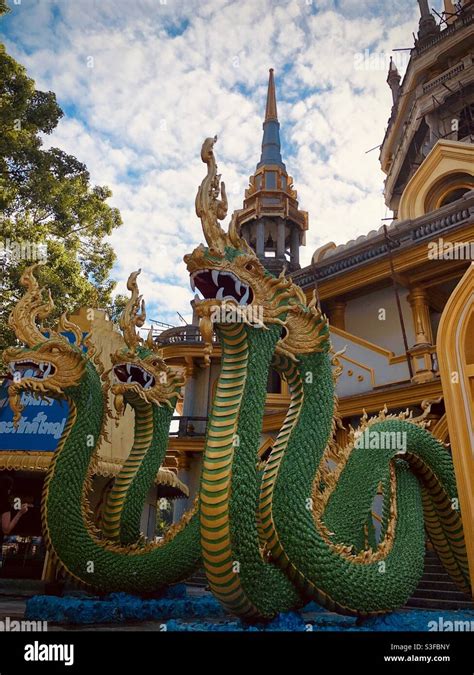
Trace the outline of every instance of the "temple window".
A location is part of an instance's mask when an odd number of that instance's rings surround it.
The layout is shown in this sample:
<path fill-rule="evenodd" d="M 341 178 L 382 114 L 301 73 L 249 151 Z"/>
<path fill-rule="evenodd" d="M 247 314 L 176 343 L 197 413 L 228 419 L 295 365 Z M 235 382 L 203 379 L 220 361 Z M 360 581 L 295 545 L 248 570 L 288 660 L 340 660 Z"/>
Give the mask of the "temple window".
<path fill-rule="evenodd" d="M 424 204 L 425 214 L 451 203 L 459 199 L 466 193 L 474 188 L 474 178 L 466 172 L 457 172 L 442 177 L 432 186 L 427 195 Z"/>
<path fill-rule="evenodd" d="M 265 176 L 266 188 L 269 189 L 276 189 L 277 185 L 277 172 L 275 171 L 267 171 L 265 172 Z"/>

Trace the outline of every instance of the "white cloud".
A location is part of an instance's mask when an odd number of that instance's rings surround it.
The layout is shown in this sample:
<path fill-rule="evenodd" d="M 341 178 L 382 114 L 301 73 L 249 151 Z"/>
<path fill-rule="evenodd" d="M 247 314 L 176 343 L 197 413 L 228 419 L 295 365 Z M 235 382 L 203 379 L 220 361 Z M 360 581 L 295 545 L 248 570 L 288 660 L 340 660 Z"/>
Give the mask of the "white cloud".
<path fill-rule="evenodd" d="M 158 0 L 81 0 L 32 0 L 13 7 L 5 23 L 7 49 L 25 66 L 40 88 L 53 90 L 67 114 L 47 143 L 60 146 L 86 163 L 95 184 L 108 184 L 115 193 L 110 203 L 120 208 L 125 224 L 110 237 L 119 258 L 114 273 L 122 292 L 130 270 L 142 267 L 140 284 L 154 318 L 176 322 L 176 310 L 189 315 L 190 292 L 182 256 L 203 239 L 194 210 L 195 192 L 207 169 L 200 161 L 200 147 L 204 137 L 218 133 L 217 157 L 230 200 L 230 211 L 241 206 L 246 183 L 259 158 L 268 67 L 275 67 L 284 159 L 297 188 L 301 207 L 310 213 L 310 228 L 302 260 L 308 264 L 315 247 L 332 239 L 338 244 L 377 228 L 386 211 L 382 198 L 383 177 L 378 164 L 378 151 L 365 152 L 381 142 L 392 103 L 385 71 L 356 70 L 353 55 L 366 49 L 389 53 L 393 48 L 410 46 L 418 20 L 417 2 L 406 0 L 395 3 L 384 0 L 361 1 L 251 0 L 169 0 L 163 4 Z"/>

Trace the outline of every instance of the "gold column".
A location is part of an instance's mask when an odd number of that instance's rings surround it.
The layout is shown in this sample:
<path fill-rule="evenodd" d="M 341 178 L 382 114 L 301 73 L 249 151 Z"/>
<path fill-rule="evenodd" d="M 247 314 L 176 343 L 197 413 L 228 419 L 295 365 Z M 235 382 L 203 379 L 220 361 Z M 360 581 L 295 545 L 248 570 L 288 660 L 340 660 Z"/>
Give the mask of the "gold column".
<path fill-rule="evenodd" d="M 435 375 L 433 368 L 432 354 L 434 354 L 433 337 L 428 300 L 426 290 L 422 287 L 416 286 L 411 288 L 408 298 L 412 311 L 414 331 L 415 333 L 415 344 L 409 351 L 412 362 L 413 370 L 413 381 L 417 383 L 422 383 L 434 379 Z"/>
<path fill-rule="evenodd" d="M 347 428 L 342 429 L 338 427 L 337 429 L 336 427 L 336 442 L 340 448 L 342 448 L 346 447 L 349 441 L 349 432 Z"/>
<path fill-rule="evenodd" d="M 329 319 L 330 325 L 342 330 L 345 330 L 345 311 L 347 303 L 342 300 L 332 300 L 328 302 L 328 307 Z"/>
<path fill-rule="evenodd" d="M 429 308 L 426 290 L 422 287 L 416 286 L 411 289 L 408 296 L 408 300 L 412 309 L 414 326 L 416 338 L 416 344 L 427 344 L 431 345 L 433 341 Z"/>
<path fill-rule="evenodd" d="M 185 372 L 186 380 L 187 380 L 191 378 L 195 378 L 197 373 L 197 367 L 192 356 L 185 356 Z"/>
<path fill-rule="evenodd" d="M 472 590 L 474 587 L 474 416 L 474 315 L 474 263 L 472 263 L 450 297 L 444 309 L 439 326 L 437 343 L 440 372 L 449 430 L 449 435 L 457 485 L 470 573 Z"/>
<path fill-rule="evenodd" d="M 191 459 L 189 455 L 186 453 L 179 452 L 177 458 L 177 463 L 178 471 L 188 471 L 190 468 L 191 463 L 190 459 Z"/>

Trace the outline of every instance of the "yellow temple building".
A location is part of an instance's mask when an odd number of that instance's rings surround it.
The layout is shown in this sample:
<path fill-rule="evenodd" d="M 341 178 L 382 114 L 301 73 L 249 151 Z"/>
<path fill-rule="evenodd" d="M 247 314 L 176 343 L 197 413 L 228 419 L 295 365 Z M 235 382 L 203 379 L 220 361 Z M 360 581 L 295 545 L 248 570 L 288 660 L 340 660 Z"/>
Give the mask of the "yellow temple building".
<path fill-rule="evenodd" d="M 284 266 L 310 298 L 315 288 L 321 305 L 330 320 L 333 350 L 345 352 L 339 357 L 343 370 L 336 386 L 344 429 L 337 429 L 337 443 L 344 444 L 349 424 L 356 428 L 362 412 L 377 413 L 385 406 L 394 414 L 407 408 L 417 412 L 424 400 L 439 401 L 432 406 L 430 431 L 451 445 L 463 513 L 468 514 L 466 530 L 471 567 L 474 576 L 474 150 L 474 5 L 466 1 L 458 13 L 447 3 L 445 25 L 438 26 L 425 1 L 421 1 L 419 29 L 403 81 L 392 62 L 387 77 L 394 101 L 380 152 L 380 164 L 386 176 L 384 194 L 387 207 L 393 211 L 393 221 L 338 247 L 331 241 L 314 252 L 310 266 L 300 267 L 299 252 L 309 225 L 308 213 L 299 209 L 296 190 L 282 160 L 274 74 L 270 71 L 260 160 L 246 190 L 242 209 L 235 212 L 241 233 L 270 272 L 279 273 Z M 169 455 L 176 458 L 179 479 L 189 486 L 191 498 L 198 486 L 207 415 L 219 367 L 219 347 L 214 348 L 211 368 L 204 367 L 203 344 L 196 324 L 163 331 L 156 339 L 163 347 L 166 360 L 186 368 L 187 381 L 177 435 L 170 438 Z M 265 459 L 284 420 L 290 397 L 276 372 L 269 380 L 260 454 Z M 177 504 L 177 515 L 187 508 L 183 502 Z M 427 564 L 437 566 L 428 553 Z"/>

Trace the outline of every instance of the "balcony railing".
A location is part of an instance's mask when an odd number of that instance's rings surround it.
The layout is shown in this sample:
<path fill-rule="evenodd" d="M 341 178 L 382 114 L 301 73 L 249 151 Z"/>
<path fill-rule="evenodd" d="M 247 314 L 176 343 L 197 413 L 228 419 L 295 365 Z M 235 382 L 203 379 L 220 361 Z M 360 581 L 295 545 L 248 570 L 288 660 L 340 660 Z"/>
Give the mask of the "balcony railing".
<path fill-rule="evenodd" d="M 457 64 L 439 75 L 435 78 L 423 85 L 423 93 L 427 93 L 429 92 L 438 86 L 451 79 L 464 70 L 464 64 L 462 61 Z"/>
<path fill-rule="evenodd" d="M 474 191 L 470 191 L 459 199 L 434 211 L 430 212 L 412 220 L 399 221 L 396 227 L 390 230 L 390 235 L 395 247 L 401 250 L 449 232 L 458 227 L 474 222 Z M 316 264 L 299 270 L 290 276 L 299 286 L 304 288 L 315 283 L 330 278 L 377 259 L 388 256 L 388 245 L 382 228 L 374 235 L 362 236 L 338 249 L 333 255 L 329 255 Z"/>
<path fill-rule="evenodd" d="M 208 417 L 184 416 L 173 416 L 169 436 L 181 438 L 184 437 L 194 437 L 192 436 L 200 437 L 204 436 L 206 432 Z"/>
<path fill-rule="evenodd" d="M 186 325 L 173 328 L 162 332 L 154 338 L 155 342 L 158 346 L 164 346 L 183 343 L 190 344 L 202 344 L 203 340 L 198 326 L 190 325 Z M 215 334 L 212 339 L 214 343 L 218 342 L 217 336 Z"/>
<path fill-rule="evenodd" d="M 421 54 L 439 42 L 450 36 L 459 29 L 472 24 L 474 20 L 474 13 L 471 7 L 465 6 L 463 9 L 463 13 L 450 25 L 431 37 L 431 38 L 416 45 L 415 49 L 418 54 Z"/>

